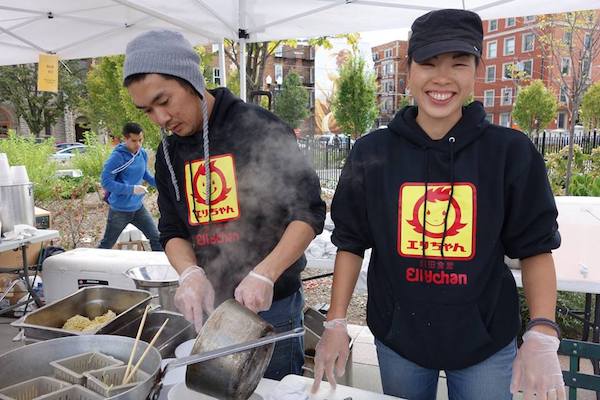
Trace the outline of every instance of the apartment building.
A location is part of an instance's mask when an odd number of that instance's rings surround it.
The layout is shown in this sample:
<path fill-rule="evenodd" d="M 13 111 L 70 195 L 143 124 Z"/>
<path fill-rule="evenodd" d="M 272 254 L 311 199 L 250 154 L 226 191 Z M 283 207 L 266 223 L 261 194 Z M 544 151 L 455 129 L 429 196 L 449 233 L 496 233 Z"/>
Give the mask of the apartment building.
<path fill-rule="evenodd" d="M 408 41 L 395 40 L 372 48 L 372 53 L 378 89 L 377 96 L 377 102 L 380 112 L 380 116 L 379 125 L 388 123 L 393 117 L 400 107 L 401 101 L 405 94 L 407 74 L 408 69 L 407 62 Z"/>

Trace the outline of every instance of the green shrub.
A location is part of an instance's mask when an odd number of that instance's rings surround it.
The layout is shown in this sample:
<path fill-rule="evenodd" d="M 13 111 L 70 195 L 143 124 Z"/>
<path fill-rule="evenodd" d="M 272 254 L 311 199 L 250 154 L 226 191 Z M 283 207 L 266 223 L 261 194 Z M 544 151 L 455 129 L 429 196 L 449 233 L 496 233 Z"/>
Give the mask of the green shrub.
<path fill-rule="evenodd" d="M 564 191 L 566 178 L 568 155 L 568 146 L 566 146 L 557 153 L 548 154 L 546 158 L 546 165 L 548 172 L 548 176 L 552 190 L 555 195 L 564 195 Z M 574 145 L 574 154 L 572 166 L 572 175 L 584 174 L 586 157 L 586 156 L 583 152 L 582 148 L 578 145 Z"/>
<path fill-rule="evenodd" d="M 579 174 L 574 176 L 573 177 L 570 190 L 572 196 L 589 196 L 600 197 L 600 177 L 595 177 L 590 174 L 585 175 L 583 174 Z"/>
<path fill-rule="evenodd" d="M 96 134 L 87 131 L 84 136 L 87 147 L 85 152 L 75 154 L 72 161 L 73 167 L 82 171 L 84 177 L 89 177 L 95 182 L 99 182 L 104 163 L 112 151 L 110 144 L 104 144 L 100 143 Z"/>
<path fill-rule="evenodd" d="M 52 198 L 53 188 L 56 184 L 57 178 L 55 177 L 56 165 L 48 161 L 50 155 L 55 152 L 54 140 L 50 139 L 37 143 L 35 138 L 18 136 L 14 131 L 9 131 L 8 138 L 4 139 L 0 139 L 0 153 L 6 153 L 10 165 L 25 165 L 30 181 L 34 183 L 34 198 L 37 200 L 46 200 Z"/>

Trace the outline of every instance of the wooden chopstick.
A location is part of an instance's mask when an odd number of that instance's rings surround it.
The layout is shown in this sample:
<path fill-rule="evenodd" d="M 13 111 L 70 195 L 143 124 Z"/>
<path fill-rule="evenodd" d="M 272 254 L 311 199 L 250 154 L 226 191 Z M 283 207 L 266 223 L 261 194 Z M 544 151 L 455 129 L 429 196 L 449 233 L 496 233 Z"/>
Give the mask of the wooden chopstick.
<path fill-rule="evenodd" d="M 163 330 L 167 323 L 168 323 L 169 319 L 166 319 L 149 344 L 139 360 L 138 361 L 133 369 L 128 376 L 126 376 L 123 382 L 123 384 L 127 384 L 135 374 L 143 361 L 145 357 L 150 350 L 151 349 Z"/>
<path fill-rule="evenodd" d="M 150 308 L 150 305 L 148 304 L 145 309 L 138 330 L 133 347 L 132 351 L 130 355 L 126 370 L 123 379 L 122 384 L 125 384 L 125 379 L 128 375 L 130 371 L 133 358 L 136 352 L 137 346 L 138 343 L 141 336 L 147 315 Z"/>

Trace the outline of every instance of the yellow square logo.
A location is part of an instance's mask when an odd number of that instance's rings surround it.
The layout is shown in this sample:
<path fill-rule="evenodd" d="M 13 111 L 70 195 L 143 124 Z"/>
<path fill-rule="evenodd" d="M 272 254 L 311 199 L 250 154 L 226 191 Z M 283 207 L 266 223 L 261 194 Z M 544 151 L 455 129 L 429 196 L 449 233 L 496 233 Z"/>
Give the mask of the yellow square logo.
<path fill-rule="evenodd" d="M 431 183 L 427 185 L 427 195 L 424 183 L 406 183 L 401 186 L 399 193 L 399 203 L 398 240 L 397 245 L 399 254 L 404 257 L 421 258 L 424 253 L 427 258 L 434 259 L 442 259 L 442 239 L 444 235 L 444 259 L 451 260 L 470 260 L 475 256 L 476 188 L 470 183 L 455 183 L 451 197 L 451 187 L 449 183 Z"/>
<path fill-rule="evenodd" d="M 210 222 L 224 222 L 239 218 L 240 212 L 238 200 L 237 183 L 235 172 L 235 163 L 231 154 L 210 157 L 211 192 L 210 203 Z M 206 172 L 204 160 L 189 161 L 185 166 L 185 189 L 188 208 L 188 223 L 193 226 L 209 223 L 209 208 L 206 201 Z"/>

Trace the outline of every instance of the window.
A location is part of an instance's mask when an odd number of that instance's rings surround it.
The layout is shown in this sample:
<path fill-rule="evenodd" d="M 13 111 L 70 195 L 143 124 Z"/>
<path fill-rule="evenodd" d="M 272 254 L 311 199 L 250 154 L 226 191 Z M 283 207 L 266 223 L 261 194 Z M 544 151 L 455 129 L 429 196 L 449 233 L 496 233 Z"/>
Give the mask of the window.
<path fill-rule="evenodd" d="M 512 63 L 507 63 L 503 64 L 503 72 L 502 79 L 505 80 L 509 80 L 513 79 L 513 74 L 514 64 Z"/>
<path fill-rule="evenodd" d="M 314 60 L 315 56 L 315 48 L 314 46 L 310 46 L 309 49 L 309 58 L 310 60 Z"/>
<path fill-rule="evenodd" d="M 498 20 L 496 19 L 492 19 L 494 20 L 489 20 L 488 25 L 488 31 L 491 32 L 496 31 L 498 28 Z"/>
<path fill-rule="evenodd" d="M 534 45 L 535 37 L 534 33 L 527 33 L 522 35 L 522 51 L 525 52 L 533 51 L 534 49 Z"/>
<path fill-rule="evenodd" d="M 581 77 L 584 78 L 590 78 L 591 73 L 590 72 L 590 60 L 586 55 L 581 61 Z"/>
<path fill-rule="evenodd" d="M 489 59 L 496 58 L 497 56 L 497 41 L 491 41 L 487 43 L 487 58 Z"/>
<path fill-rule="evenodd" d="M 219 68 L 213 68 L 213 83 L 217 85 L 221 85 L 220 70 Z"/>
<path fill-rule="evenodd" d="M 519 63 L 520 71 L 524 72 L 525 76 L 528 77 L 532 77 L 533 69 L 533 60 L 526 60 Z"/>
<path fill-rule="evenodd" d="M 502 113 L 500 114 L 499 123 L 500 125 L 506 127 L 510 127 L 510 113 Z"/>
<path fill-rule="evenodd" d="M 379 60 L 379 54 L 380 53 L 376 52 L 371 56 L 373 56 L 373 60 L 374 62 Z"/>
<path fill-rule="evenodd" d="M 567 103 L 568 99 L 568 88 L 563 84 L 561 87 L 559 95 L 559 101 L 562 103 Z"/>
<path fill-rule="evenodd" d="M 560 112 L 558 113 L 557 122 L 557 128 L 560 129 L 566 129 L 566 113 L 562 112 Z"/>
<path fill-rule="evenodd" d="M 212 53 L 215 53 L 219 51 L 219 45 L 217 44 L 212 44 Z"/>
<path fill-rule="evenodd" d="M 274 52 L 274 56 L 277 57 L 283 57 L 283 47 L 284 46 L 281 45 L 277 46 Z"/>
<path fill-rule="evenodd" d="M 495 90 L 491 89 L 492 90 L 485 90 L 484 93 L 484 107 L 493 107 L 494 105 Z"/>
<path fill-rule="evenodd" d="M 486 67 L 486 75 L 485 82 L 488 83 L 495 82 L 496 78 L 496 67 L 495 65 L 491 65 Z"/>
<path fill-rule="evenodd" d="M 491 114 L 486 114 L 485 118 L 489 123 L 493 124 L 494 122 L 493 114 L 489 113 Z"/>
<path fill-rule="evenodd" d="M 584 37 L 584 45 L 585 49 L 590 49 L 591 47 L 591 35 L 590 33 L 586 33 Z"/>
<path fill-rule="evenodd" d="M 511 88 L 503 88 L 501 92 L 501 105 L 511 105 L 512 103 L 513 89 Z"/>
<path fill-rule="evenodd" d="M 384 52 L 384 58 L 391 58 L 393 55 L 393 49 L 385 49 Z"/>
<path fill-rule="evenodd" d="M 571 45 L 572 39 L 572 32 L 568 31 L 565 31 L 563 34 L 563 40 L 564 44 L 568 46 Z"/>
<path fill-rule="evenodd" d="M 525 16 L 524 18 L 524 22 L 526 23 L 530 23 L 535 21 L 536 20 L 536 16 L 534 15 L 528 15 L 530 16 Z"/>
<path fill-rule="evenodd" d="M 515 52 L 515 40 L 514 36 L 509 38 L 505 38 L 504 41 L 504 53 L 502 53 L 506 56 L 509 55 L 513 55 Z"/>
<path fill-rule="evenodd" d="M 283 68 L 282 64 L 274 64 L 274 68 L 275 80 L 276 82 L 281 81 L 282 83 L 283 79 Z"/>
<path fill-rule="evenodd" d="M 506 28 L 513 27 L 516 25 L 516 18 L 514 17 L 508 17 L 510 18 L 506 18 L 505 24 Z"/>
<path fill-rule="evenodd" d="M 385 64 L 383 64 L 383 75 L 385 76 L 392 75 L 394 72 L 394 66 L 393 62 L 389 62 Z"/>
<path fill-rule="evenodd" d="M 561 61 L 561 74 L 564 75 L 570 75 L 570 70 L 571 62 L 570 58 L 566 57 L 563 57 Z"/>
<path fill-rule="evenodd" d="M 309 78 L 309 82 L 310 84 L 314 84 L 314 67 L 310 67 Z"/>

